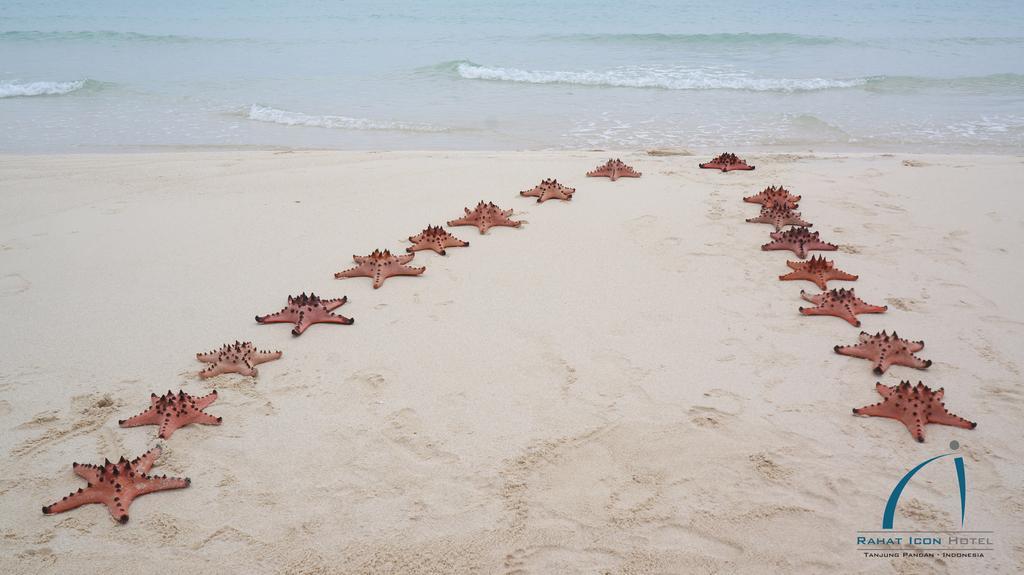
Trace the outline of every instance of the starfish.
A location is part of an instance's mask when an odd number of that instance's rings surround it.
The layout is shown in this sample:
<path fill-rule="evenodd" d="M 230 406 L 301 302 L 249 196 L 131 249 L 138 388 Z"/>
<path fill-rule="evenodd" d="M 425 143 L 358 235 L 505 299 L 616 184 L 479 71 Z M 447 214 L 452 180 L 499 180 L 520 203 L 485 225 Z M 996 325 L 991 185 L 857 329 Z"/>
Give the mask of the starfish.
<path fill-rule="evenodd" d="M 620 159 L 610 159 L 604 164 L 599 166 L 592 171 L 585 173 L 589 177 L 608 177 L 611 181 L 615 181 L 620 177 L 641 177 L 642 173 L 636 171 L 631 167 L 622 162 Z"/>
<path fill-rule="evenodd" d="M 799 312 L 805 315 L 830 315 L 842 318 L 855 327 L 860 327 L 860 321 L 856 319 L 856 314 L 871 313 L 882 313 L 887 310 L 887 306 L 876 306 L 867 304 L 856 296 L 852 288 L 848 290 L 840 288 L 813 295 L 801 290 L 800 294 L 803 299 L 816 305 L 818 307 L 810 308 L 799 307 Z"/>
<path fill-rule="evenodd" d="M 932 360 L 922 360 L 913 354 L 923 349 L 924 341 L 912 341 L 900 338 L 895 332 L 890 336 L 884 331 L 873 336 L 862 331 L 860 335 L 858 344 L 850 346 L 835 346 L 834 351 L 839 354 L 871 360 L 875 363 L 873 369 L 876 374 L 882 374 L 892 365 L 901 365 L 921 369 L 927 368 L 932 364 Z"/>
<path fill-rule="evenodd" d="M 808 260 L 799 262 L 787 261 L 786 263 L 793 271 L 784 275 L 779 276 L 779 280 L 807 280 L 813 282 L 822 290 L 827 290 L 827 281 L 832 280 L 855 281 L 860 276 L 849 274 L 834 267 L 834 261 L 817 256 L 813 256 Z"/>
<path fill-rule="evenodd" d="M 853 413 L 859 415 L 884 417 L 900 420 L 918 442 L 924 442 L 924 428 L 926 424 L 933 423 L 969 429 L 974 429 L 977 424 L 955 415 L 946 410 L 943 400 L 944 389 L 932 390 L 921 382 L 912 387 L 909 381 L 903 381 L 898 385 L 890 387 L 876 382 L 876 390 L 884 398 L 882 402 L 860 408 L 853 408 Z"/>
<path fill-rule="evenodd" d="M 797 209 L 801 196 L 791 194 L 790 192 L 781 186 L 769 186 L 757 194 L 743 198 L 744 202 L 759 204 L 763 206 L 778 203 L 784 203 L 785 206 L 791 209 Z"/>
<path fill-rule="evenodd" d="M 798 227 L 783 231 L 772 232 L 770 236 L 773 241 L 767 244 L 762 245 L 761 249 L 766 251 L 775 250 L 791 250 L 801 259 L 807 257 L 807 252 L 812 250 L 827 251 L 834 251 L 838 249 L 837 245 L 821 241 L 819 237 L 819 232 L 812 232 L 805 227 Z"/>
<path fill-rule="evenodd" d="M 135 498 L 158 491 L 189 487 L 190 478 L 167 478 L 147 475 L 163 449 L 158 445 L 136 459 L 129 461 L 122 457 L 115 463 L 106 460 L 103 466 L 73 463 L 72 467 L 75 473 L 88 482 L 87 487 L 78 489 L 54 504 L 42 507 L 42 512 L 47 515 L 64 512 L 89 503 L 102 503 L 106 505 L 113 518 L 122 524 L 128 521 L 128 509 Z"/>
<path fill-rule="evenodd" d="M 322 299 L 311 292 L 308 297 L 304 292 L 298 296 L 287 296 L 288 305 L 277 313 L 263 316 L 255 316 L 255 321 L 261 324 L 276 323 L 291 323 L 295 325 L 291 333 L 295 336 L 299 336 L 310 326 L 317 323 L 327 323 L 347 325 L 353 324 L 355 320 L 331 312 L 347 302 L 347 296 L 339 299 Z"/>
<path fill-rule="evenodd" d="M 418 235 L 409 237 L 409 241 L 415 245 L 406 248 L 407 253 L 411 253 L 422 250 L 429 249 L 441 255 L 446 255 L 446 248 L 453 247 L 468 247 L 470 244 L 457 238 L 439 226 L 428 226 Z"/>
<path fill-rule="evenodd" d="M 734 154 L 730 153 L 723 153 L 709 162 L 705 163 L 699 164 L 699 168 L 714 169 L 719 169 L 724 172 L 735 170 L 752 170 L 756 167 L 747 164 L 745 160 L 741 159 Z"/>
<path fill-rule="evenodd" d="M 785 206 L 785 203 L 775 203 L 771 205 L 763 205 L 759 217 L 746 219 L 747 223 L 761 223 L 774 225 L 776 231 L 780 231 L 784 226 L 803 226 L 810 227 L 814 225 L 801 219 L 801 214 Z"/>
<path fill-rule="evenodd" d="M 530 190 L 520 192 L 520 196 L 537 197 L 537 202 L 541 203 L 549 199 L 571 200 L 572 196 L 575 192 L 575 188 L 570 188 L 561 184 L 555 179 L 544 179 L 541 183 Z"/>
<path fill-rule="evenodd" d="M 413 259 L 416 254 L 412 253 L 401 255 L 392 255 L 389 250 L 375 250 L 368 256 L 353 255 L 353 260 L 359 265 L 335 274 L 336 279 L 359 277 L 369 277 L 373 279 L 373 289 L 379 289 L 386 279 L 393 276 L 408 275 L 420 275 L 425 271 L 426 267 L 412 267 L 405 265 Z"/>
<path fill-rule="evenodd" d="M 481 200 L 472 212 L 468 208 L 464 208 L 466 216 L 447 222 L 447 226 L 465 226 L 470 225 L 475 226 L 479 229 L 481 234 L 486 233 L 490 228 L 499 226 L 514 227 L 519 227 L 523 222 L 510 220 L 513 210 L 502 210 L 496 205 L 490 202 L 485 203 Z"/>
<path fill-rule="evenodd" d="M 151 393 L 151 407 L 141 413 L 126 420 L 118 421 L 120 427 L 135 427 L 145 425 L 159 425 L 158 438 L 169 439 L 175 430 L 193 423 L 197 423 L 205 425 L 221 425 L 222 418 L 206 414 L 203 410 L 215 401 L 218 396 L 216 390 L 202 397 L 195 397 L 181 391 L 176 395 L 170 389 L 166 394 L 159 396 Z"/>
<path fill-rule="evenodd" d="M 196 356 L 199 361 L 212 364 L 198 374 L 203 379 L 226 373 L 239 373 L 243 375 L 255 377 L 258 373 L 255 365 L 278 359 L 283 354 L 279 351 L 271 352 L 256 349 L 251 342 L 241 342 L 237 341 L 233 344 L 225 344 L 219 349 L 204 353 L 197 353 Z"/>

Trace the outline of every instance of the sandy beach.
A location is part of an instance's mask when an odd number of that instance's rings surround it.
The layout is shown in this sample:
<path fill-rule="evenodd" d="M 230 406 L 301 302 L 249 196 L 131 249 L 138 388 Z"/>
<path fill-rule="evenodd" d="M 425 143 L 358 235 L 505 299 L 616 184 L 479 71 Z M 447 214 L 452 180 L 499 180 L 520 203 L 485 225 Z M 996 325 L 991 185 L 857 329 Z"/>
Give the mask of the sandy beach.
<path fill-rule="evenodd" d="M 877 154 L 744 154 L 758 169 L 725 174 L 695 167 L 721 150 L 621 152 L 449 152 L 224 151 L 91 155 L 0 156 L 0 308 L 5 324 L 0 372 L 0 573 L 283 573 L 504 574 L 849 573 L 1010 573 L 1024 571 L 1024 391 L 1024 309 L 1020 250 L 1024 243 L 1024 158 L 1016 156 Z M 877 530 L 892 485 L 915 464 L 946 451 L 951 440 L 960 442 L 968 478 L 965 529 L 993 532 L 984 559 L 868 558 L 856 546 L 857 531 Z M 760 251 L 772 227 L 743 222 L 759 210 L 741 199 L 778 183 L 802 196 L 799 210 L 838 251 L 826 255 L 860 280 L 834 283 L 889 312 L 862 316 L 859 330 L 838 318 L 801 316 L 799 291 L 818 292 L 812 283 L 778 281 L 793 253 Z M 45 517 L 39 509 L 84 485 L 70 465 L 137 456 L 160 442 L 165 449 L 153 472 L 192 478 L 188 489 L 149 494 L 132 504 L 130 523 L 118 526 L 102 504 Z M 404 253 L 407 237 L 461 215 L 480 200 L 492 201 L 526 222 L 518 229 L 449 228 L 472 246 L 416 255 L 422 276 L 391 278 L 377 291 L 366 278 L 336 280 L 332 275 L 377 248 Z M 854 416 L 850 409 L 881 401 L 873 386 L 903 380 L 945 388 L 948 409 L 979 424 L 974 431 L 930 424 L 920 444 L 895 420 Z M 953 463 L 939 462 L 920 471 L 903 495 L 896 515 L 898 529 L 962 529 Z M 180 389 L 198 396 L 216 388 L 221 397 L 207 411 L 224 419 L 220 427 L 192 425 L 159 442 L 153 427 L 119 429 L 117 422 L 148 407 L 150 393 Z M 868 362 L 835 354 L 832 346 L 854 344 L 860 331 L 892 331 L 927 344 L 919 355 L 935 362 L 925 371 L 896 366 L 878 377 Z M 297 338 L 283 325 L 259 326 L 252 317 L 280 310 L 288 296 L 308 292 L 349 301 L 339 312 L 356 319 L 354 326 L 316 325 Z M 234 374 L 200 381 L 196 355 L 237 339 L 284 353 L 252 379 Z M 573 201 L 538 204 L 518 193 L 552 176 L 577 190 Z M 610 157 L 620 157 L 644 175 L 614 182 L 583 175 Z"/>

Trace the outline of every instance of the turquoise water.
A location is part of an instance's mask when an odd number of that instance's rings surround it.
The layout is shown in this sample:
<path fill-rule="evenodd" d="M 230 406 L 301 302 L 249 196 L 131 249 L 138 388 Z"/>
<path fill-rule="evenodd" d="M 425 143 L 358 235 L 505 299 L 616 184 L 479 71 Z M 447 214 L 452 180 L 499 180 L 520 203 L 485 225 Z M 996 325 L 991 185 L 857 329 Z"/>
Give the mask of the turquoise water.
<path fill-rule="evenodd" d="M 131 150 L 167 146 L 273 146 L 360 149 L 530 149 L 666 147 L 731 148 L 896 149 L 922 151 L 1020 152 L 1024 143 L 1024 2 L 829 3 L 806 1 L 717 3 L 574 1 L 313 2 L 257 1 L 101 2 L 4 0 L 0 12 L 0 151 L 27 152 Z"/>

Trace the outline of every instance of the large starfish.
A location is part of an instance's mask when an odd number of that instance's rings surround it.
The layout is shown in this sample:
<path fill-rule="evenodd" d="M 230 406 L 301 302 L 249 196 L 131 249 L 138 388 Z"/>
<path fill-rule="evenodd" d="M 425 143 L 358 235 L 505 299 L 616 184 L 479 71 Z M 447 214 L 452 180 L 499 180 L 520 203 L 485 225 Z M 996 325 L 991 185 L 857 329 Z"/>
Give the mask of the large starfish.
<path fill-rule="evenodd" d="M 336 299 L 323 299 L 311 292 L 308 297 L 304 292 L 298 296 L 287 296 L 288 305 L 277 313 L 263 316 L 255 316 L 255 321 L 261 324 L 276 323 L 289 323 L 295 326 L 291 333 L 295 336 L 299 336 L 310 326 L 317 323 L 327 323 L 347 325 L 354 323 L 354 319 L 332 313 L 336 309 L 343 305 L 347 302 L 347 297 Z"/>
<path fill-rule="evenodd" d="M 793 271 L 784 275 L 779 276 L 779 280 L 805 280 L 813 282 L 822 290 L 827 290 L 827 281 L 832 280 L 855 281 L 860 276 L 849 274 L 833 266 L 835 262 L 818 256 L 813 256 L 808 260 L 797 262 L 789 261 L 785 262 Z"/>
<path fill-rule="evenodd" d="M 856 314 L 871 313 L 882 313 L 887 310 L 887 306 L 876 306 L 868 304 L 856 296 L 852 288 L 848 290 L 841 288 L 817 294 L 809 294 L 802 290 L 800 294 L 803 299 L 818 306 L 813 308 L 799 307 L 800 314 L 809 315 L 829 315 L 842 318 L 852 325 L 859 327 L 861 322 L 856 318 Z"/>
<path fill-rule="evenodd" d="M 909 381 L 903 381 L 898 385 L 889 387 L 876 382 L 876 390 L 884 398 L 882 402 L 860 408 L 853 408 L 853 413 L 859 415 L 884 417 L 900 420 L 918 442 L 924 442 L 924 428 L 926 424 L 931 423 L 946 425 L 968 429 L 974 429 L 977 424 L 948 412 L 943 401 L 944 389 L 932 390 L 921 382 L 912 387 Z"/>
<path fill-rule="evenodd" d="M 797 209 L 801 196 L 791 194 L 788 190 L 781 186 L 769 186 L 757 194 L 743 198 L 744 202 L 759 204 L 763 206 L 778 203 L 782 203 L 787 207 L 791 209 Z"/>
<path fill-rule="evenodd" d="M 520 192 L 520 196 L 533 197 L 537 197 L 537 202 L 541 203 L 550 199 L 571 200 L 576 189 L 570 188 L 561 184 L 555 179 L 544 179 L 541 183 L 530 190 Z"/>
<path fill-rule="evenodd" d="M 615 181 L 620 177 L 641 177 L 642 173 L 636 171 L 631 167 L 622 162 L 620 159 L 610 159 L 604 164 L 599 166 L 593 170 L 585 174 L 589 177 L 608 177 L 611 181 Z"/>
<path fill-rule="evenodd" d="M 257 376 L 258 372 L 255 366 L 262 363 L 278 359 L 282 355 L 281 351 L 268 352 L 256 349 L 251 342 L 241 342 L 237 341 L 233 344 L 225 344 L 219 349 L 204 353 L 197 353 L 196 356 L 199 361 L 212 364 L 198 374 L 203 379 L 226 373 L 239 373 L 243 375 L 253 377 Z"/>
<path fill-rule="evenodd" d="M 512 227 L 519 227 L 523 221 L 516 221 L 509 219 L 514 210 L 501 210 L 498 206 L 493 203 L 480 201 L 474 210 L 470 211 L 468 208 L 464 208 L 465 213 L 464 217 L 447 222 L 447 226 L 475 226 L 479 229 L 481 234 L 486 233 L 490 228 L 499 226 Z"/>
<path fill-rule="evenodd" d="M 773 203 L 775 204 L 762 206 L 759 217 L 746 219 L 747 223 L 761 223 L 773 225 L 777 232 L 786 226 L 804 226 L 809 227 L 814 225 L 801 219 L 801 213 L 793 211 L 791 208 L 786 207 L 785 203 Z"/>
<path fill-rule="evenodd" d="M 368 277 L 373 279 L 373 288 L 378 290 L 387 278 L 395 276 L 403 276 L 420 275 L 425 271 L 426 267 L 413 267 L 405 265 L 414 258 L 415 254 L 411 253 L 402 255 L 392 255 L 389 250 L 375 250 L 368 256 L 352 255 L 353 259 L 358 265 L 352 268 L 336 273 L 334 277 L 338 279 L 358 277 Z"/>
<path fill-rule="evenodd" d="M 180 391 L 177 395 L 169 390 L 166 394 L 159 396 L 151 393 L 151 407 L 136 416 L 118 422 L 120 427 L 133 427 L 145 425 L 159 425 L 158 437 L 162 439 L 169 439 L 175 430 L 193 423 L 197 423 L 205 425 L 221 425 L 222 418 L 208 414 L 202 411 L 218 398 L 216 390 L 202 397 L 196 397 Z"/>
<path fill-rule="evenodd" d="M 837 245 L 821 241 L 819 237 L 819 232 L 812 232 L 805 227 L 798 227 L 783 231 L 772 232 L 770 236 L 773 241 L 767 244 L 762 245 L 762 250 L 791 250 L 801 259 L 806 258 L 808 252 L 812 250 L 825 251 L 834 251 L 838 249 Z"/>
<path fill-rule="evenodd" d="M 840 354 L 874 361 L 874 372 L 881 375 L 892 365 L 900 365 L 924 370 L 932 364 L 932 360 L 922 360 L 913 354 L 923 349 L 924 341 L 912 341 L 900 338 L 895 332 L 890 336 L 884 331 L 872 336 L 864 332 L 859 335 L 859 344 L 848 346 L 835 346 L 834 351 Z"/>
<path fill-rule="evenodd" d="M 135 498 L 158 491 L 189 487 L 190 478 L 169 478 L 165 475 L 161 477 L 147 475 L 162 451 L 161 446 L 157 446 L 130 462 L 123 457 L 116 463 L 106 460 L 103 466 L 73 463 L 72 466 L 75 473 L 88 482 L 86 488 L 81 488 L 53 504 L 42 508 L 43 514 L 54 514 L 70 510 L 85 504 L 101 503 L 106 505 L 112 517 L 122 524 L 127 522 L 129 518 L 127 511 Z"/>
<path fill-rule="evenodd" d="M 731 153 L 723 153 L 709 162 L 699 164 L 699 168 L 712 169 L 719 169 L 724 172 L 736 170 L 752 170 L 756 167 L 747 164 L 746 161 Z"/>
<path fill-rule="evenodd" d="M 429 249 L 441 255 L 446 255 L 446 248 L 453 247 L 468 247 L 470 243 L 457 238 L 439 226 L 427 226 L 420 234 L 409 237 L 409 241 L 415 245 L 405 248 L 408 253 Z"/>

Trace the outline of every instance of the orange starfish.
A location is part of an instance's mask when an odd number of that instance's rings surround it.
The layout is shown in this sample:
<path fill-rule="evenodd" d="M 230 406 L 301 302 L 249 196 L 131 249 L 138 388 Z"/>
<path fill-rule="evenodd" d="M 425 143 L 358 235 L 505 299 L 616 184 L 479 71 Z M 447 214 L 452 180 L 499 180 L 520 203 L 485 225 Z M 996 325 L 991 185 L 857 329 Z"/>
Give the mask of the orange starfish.
<path fill-rule="evenodd" d="M 705 163 L 699 164 L 699 168 L 710 169 L 719 169 L 723 172 L 738 170 L 752 170 L 756 167 L 747 164 L 745 160 L 741 159 L 733 153 L 723 153 L 709 162 Z"/>
<path fill-rule="evenodd" d="M 555 179 L 544 179 L 541 183 L 530 190 L 520 192 L 520 196 L 531 197 L 538 197 L 537 202 L 541 203 L 550 199 L 571 200 L 576 189 L 570 188 L 561 184 Z"/>
<path fill-rule="evenodd" d="M 799 307 L 799 312 L 805 315 L 830 315 L 842 318 L 852 325 L 859 327 L 861 322 L 856 319 L 856 314 L 869 313 L 882 313 L 887 310 L 887 306 L 876 306 L 867 304 L 856 296 L 852 288 L 848 290 L 841 288 L 817 294 L 809 294 L 802 290 L 800 294 L 803 299 L 816 305 L 818 307 L 810 308 Z"/>
<path fill-rule="evenodd" d="M 197 423 L 205 425 L 221 425 L 222 418 L 207 414 L 203 410 L 214 402 L 218 396 L 216 390 L 202 397 L 192 396 L 181 391 L 176 395 L 169 389 L 166 394 L 159 396 L 151 393 L 151 407 L 141 413 L 126 420 L 119 420 L 118 425 L 125 428 L 146 425 L 160 425 L 158 437 L 162 439 L 169 439 L 175 430 L 193 423 Z"/>
<path fill-rule="evenodd" d="M 464 217 L 447 222 L 447 226 L 475 226 L 479 229 L 481 234 L 486 233 L 490 228 L 499 226 L 512 227 L 520 227 L 523 221 L 513 221 L 510 218 L 514 210 L 501 210 L 498 206 L 493 203 L 480 201 L 474 210 L 470 211 L 468 208 L 464 208 L 465 213 Z"/>
<path fill-rule="evenodd" d="M 197 353 L 196 356 L 199 361 L 212 364 L 198 374 L 203 379 L 226 373 L 239 373 L 246 376 L 256 377 L 258 373 L 255 365 L 278 359 L 283 354 L 279 351 L 272 352 L 257 350 L 251 342 L 241 342 L 237 341 L 233 344 L 224 344 L 219 350 L 215 350 L 205 353 Z"/>
<path fill-rule="evenodd" d="M 801 196 L 791 194 L 790 192 L 781 186 L 769 186 L 757 194 L 743 198 L 744 202 L 759 204 L 763 206 L 778 203 L 782 203 L 787 207 L 791 209 L 797 209 Z"/>
<path fill-rule="evenodd" d="M 773 225 L 777 232 L 786 226 L 804 226 L 809 227 L 814 225 L 801 219 L 801 213 L 793 211 L 791 208 L 786 207 L 784 203 L 773 203 L 775 204 L 763 206 L 758 217 L 746 219 L 747 223 L 761 223 Z"/>
<path fill-rule="evenodd" d="M 812 232 L 805 227 L 797 227 L 784 231 L 770 232 L 772 242 L 762 245 L 761 249 L 766 251 L 777 250 L 791 250 L 800 258 L 806 258 L 808 252 L 812 250 L 825 251 L 836 251 L 839 246 L 819 240 L 819 232 Z"/>
<path fill-rule="evenodd" d="M 412 267 L 405 265 L 414 258 L 415 254 L 411 253 L 403 255 L 392 255 L 389 250 L 374 250 L 369 256 L 352 255 L 353 259 L 359 265 L 335 274 L 336 279 L 359 277 L 369 277 L 373 279 L 373 289 L 379 289 L 387 278 L 395 276 L 401 276 L 420 275 L 425 271 L 426 267 Z"/>
<path fill-rule="evenodd" d="M 895 332 L 890 336 L 884 331 L 872 336 L 862 331 L 860 335 L 858 344 L 850 346 L 835 346 L 834 351 L 840 354 L 874 361 L 874 372 L 882 375 L 891 365 L 899 365 L 921 369 L 927 368 L 932 364 L 932 360 L 923 360 L 914 355 L 914 352 L 921 351 L 924 346 L 924 341 L 912 341 L 900 338 Z"/>
<path fill-rule="evenodd" d="M 312 293 L 308 296 L 303 292 L 300 296 L 287 296 L 288 305 L 277 313 L 263 316 L 255 316 L 255 321 L 261 324 L 278 323 L 287 323 L 294 324 L 291 334 L 298 337 L 310 326 L 317 323 L 328 323 L 346 325 L 354 324 L 354 319 L 332 313 L 336 309 L 348 302 L 346 297 L 335 299 L 323 299 Z"/>
<path fill-rule="evenodd" d="M 123 456 L 116 464 L 106 460 L 103 466 L 73 463 L 72 466 L 75 473 L 88 482 L 87 487 L 72 493 L 55 503 L 42 508 L 42 512 L 47 515 L 64 512 L 86 504 L 95 503 L 105 504 L 114 519 L 122 524 L 130 520 L 127 511 L 135 498 L 158 491 L 184 488 L 190 485 L 190 478 L 175 478 L 159 477 L 147 475 L 162 451 L 159 445 L 137 458 L 128 462 Z"/>
<path fill-rule="evenodd" d="M 921 382 L 912 387 L 909 381 L 903 381 L 898 385 L 890 387 L 876 382 L 876 390 L 884 398 L 882 402 L 852 410 L 855 415 L 875 416 L 896 419 L 902 422 L 918 442 L 924 442 L 924 428 L 926 424 L 931 423 L 946 425 L 968 429 L 974 429 L 977 424 L 950 413 L 945 407 L 943 400 L 944 389 L 932 390 Z"/>
<path fill-rule="evenodd" d="M 849 274 L 833 266 L 834 262 L 823 257 L 813 256 L 808 260 L 799 262 L 787 261 L 786 263 L 793 271 L 787 274 L 778 276 L 780 280 L 805 280 L 813 282 L 822 290 L 827 290 L 827 281 L 834 280 L 855 281 L 860 276 Z"/>
<path fill-rule="evenodd" d="M 589 177 L 608 177 L 611 181 L 615 181 L 620 177 L 632 177 L 637 178 L 642 176 L 642 173 L 636 171 L 631 167 L 622 162 L 620 159 L 610 159 L 604 164 L 585 174 Z"/>
<path fill-rule="evenodd" d="M 457 238 L 439 226 L 428 226 L 419 234 L 408 238 L 414 245 L 406 248 L 407 253 L 411 253 L 422 250 L 429 249 L 441 255 L 446 255 L 446 248 L 453 247 L 468 247 L 470 244 Z"/>

